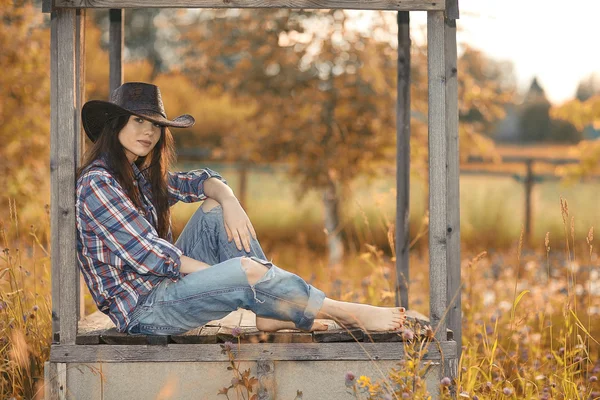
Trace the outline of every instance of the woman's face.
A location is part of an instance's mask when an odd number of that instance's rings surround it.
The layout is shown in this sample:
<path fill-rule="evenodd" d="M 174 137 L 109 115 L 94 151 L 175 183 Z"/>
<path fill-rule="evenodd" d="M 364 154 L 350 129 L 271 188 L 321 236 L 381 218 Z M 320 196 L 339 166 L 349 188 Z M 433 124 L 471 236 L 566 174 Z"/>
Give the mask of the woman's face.
<path fill-rule="evenodd" d="M 139 157 L 143 157 L 149 154 L 155 146 L 159 140 L 161 135 L 161 126 L 157 124 L 134 115 L 131 115 L 127 123 L 119 133 L 118 138 L 125 151 L 127 158 L 131 164 Z"/>

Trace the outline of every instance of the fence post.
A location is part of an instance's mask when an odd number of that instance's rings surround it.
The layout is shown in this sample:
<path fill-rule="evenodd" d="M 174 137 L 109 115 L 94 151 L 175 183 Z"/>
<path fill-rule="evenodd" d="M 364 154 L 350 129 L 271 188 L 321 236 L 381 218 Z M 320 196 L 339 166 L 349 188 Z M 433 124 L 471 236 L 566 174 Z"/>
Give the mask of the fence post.
<path fill-rule="evenodd" d="M 524 239 L 525 243 L 529 244 L 531 237 L 532 211 L 532 201 L 531 197 L 534 182 L 533 171 L 533 160 L 528 158 L 525 162 L 526 168 L 526 175 L 524 180 L 525 200 L 525 235 Z"/>

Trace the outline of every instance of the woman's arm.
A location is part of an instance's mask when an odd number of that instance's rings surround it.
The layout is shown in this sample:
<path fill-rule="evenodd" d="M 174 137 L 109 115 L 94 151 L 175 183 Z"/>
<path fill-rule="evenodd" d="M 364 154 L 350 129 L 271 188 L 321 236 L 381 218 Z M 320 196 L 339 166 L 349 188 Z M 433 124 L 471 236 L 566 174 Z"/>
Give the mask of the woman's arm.
<path fill-rule="evenodd" d="M 187 274 L 202 270 L 210 267 L 211 266 L 205 263 L 183 255 L 180 258 L 180 273 Z"/>
<path fill-rule="evenodd" d="M 256 238 L 256 233 L 246 213 L 241 206 L 238 200 L 235 196 L 231 188 L 220 180 L 215 178 L 209 178 L 204 183 L 204 194 L 208 197 L 213 199 L 220 203 L 223 210 L 224 223 L 229 241 L 234 240 L 238 249 L 242 251 L 242 247 L 246 252 L 250 252 L 250 237 Z"/>

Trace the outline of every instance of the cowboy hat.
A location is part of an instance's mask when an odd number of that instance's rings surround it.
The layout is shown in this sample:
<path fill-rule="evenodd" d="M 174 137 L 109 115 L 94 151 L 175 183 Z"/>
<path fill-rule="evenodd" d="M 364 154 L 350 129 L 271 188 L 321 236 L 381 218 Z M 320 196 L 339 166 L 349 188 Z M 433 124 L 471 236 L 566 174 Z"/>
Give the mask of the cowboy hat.
<path fill-rule="evenodd" d="M 191 115 L 185 114 L 169 120 L 166 115 L 159 88 L 152 84 L 137 82 L 128 82 L 120 86 L 113 91 L 111 95 L 110 101 L 92 100 L 85 103 L 82 108 L 82 121 L 85 132 L 93 143 L 100 135 L 105 124 L 110 118 L 121 115 L 135 115 L 163 126 L 182 128 L 190 127 L 195 124 L 195 119 Z"/>

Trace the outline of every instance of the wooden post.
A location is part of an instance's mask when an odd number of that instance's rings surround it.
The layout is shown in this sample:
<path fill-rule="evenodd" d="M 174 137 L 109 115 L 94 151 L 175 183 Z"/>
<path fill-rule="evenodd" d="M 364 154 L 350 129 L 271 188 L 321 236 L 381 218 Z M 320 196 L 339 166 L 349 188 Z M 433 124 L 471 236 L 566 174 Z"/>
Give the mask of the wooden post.
<path fill-rule="evenodd" d="M 51 33 L 56 36 L 50 40 L 53 46 L 52 53 L 55 58 L 51 64 L 54 69 L 51 73 L 51 94 L 54 99 L 50 102 L 54 107 L 52 111 L 51 134 L 51 219 L 52 223 L 51 232 L 53 242 L 52 255 L 52 271 L 53 289 L 60 285 L 59 293 L 53 293 L 53 314 L 58 317 L 59 340 L 61 344 L 74 344 L 77 332 L 78 310 L 79 305 L 77 296 L 78 288 L 78 272 L 76 251 L 75 204 L 75 184 L 76 162 L 79 152 L 79 110 L 76 104 L 77 98 L 76 70 L 77 26 L 78 19 L 75 10 L 58 9 L 53 13 Z"/>
<path fill-rule="evenodd" d="M 446 340 L 446 321 L 445 317 L 447 302 L 447 197 L 447 171 L 446 164 L 447 160 L 446 125 L 446 103 L 445 48 L 444 32 L 445 28 L 443 11 L 429 11 L 427 23 L 428 59 L 428 89 L 429 95 L 428 102 L 429 172 L 429 201 L 430 221 L 429 225 L 430 299 L 430 318 L 437 340 L 442 341 Z"/>
<path fill-rule="evenodd" d="M 51 107 L 51 154 L 50 158 L 51 184 L 51 199 L 50 203 L 51 209 L 50 217 L 51 231 L 51 286 L 52 308 L 52 343 L 59 343 L 60 337 L 59 311 L 60 307 L 60 266 L 58 237 L 57 232 L 54 228 L 58 226 L 58 212 L 59 191 L 57 179 L 57 161 L 58 125 L 57 107 L 58 95 L 57 89 L 58 71 L 57 12 L 51 12 L 51 26 L 50 30 L 51 38 L 50 65 L 51 87 L 50 101 Z"/>
<path fill-rule="evenodd" d="M 83 9 L 78 9 L 76 13 L 76 78 L 75 82 L 76 86 L 76 109 L 77 111 L 75 136 L 76 140 L 76 153 L 75 164 L 77 169 L 81 166 L 82 156 L 85 151 L 85 139 L 81 123 L 79 116 L 82 105 L 85 99 L 85 27 L 86 11 Z M 85 285 L 83 274 L 79 271 L 79 283 L 76 296 L 79 300 L 79 319 L 85 318 L 85 303 L 82 289 Z"/>
<path fill-rule="evenodd" d="M 533 160 L 528 158 L 525 162 L 526 168 L 526 173 L 524 181 L 525 201 L 525 228 L 524 239 L 525 243 L 529 244 L 531 236 L 532 208 L 531 204 L 532 200 L 532 191 L 534 183 L 533 168 Z"/>
<path fill-rule="evenodd" d="M 398 33 L 397 95 L 396 120 L 397 146 L 396 172 L 397 182 L 396 217 L 396 305 L 409 308 L 409 212 L 410 188 L 410 118 L 411 114 L 410 91 L 411 44 L 410 31 L 410 20 L 408 11 L 401 11 L 397 13 Z"/>
<path fill-rule="evenodd" d="M 120 86 L 123 82 L 123 59 L 124 37 L 124 9 L 110 9 L 109 14 L 110 25 L 109 28 L 109 57 L 110 71 L 109 78 L 110 84 L 109 86 L 110 90 L 109 97 L 113 90 Z"/>
<path fill-rule="evenodd" d="M 458 91 L 457 68 L 456 20 L 448 17 L 445 20 L 445 51 L 446 89 L 446 127 L 447 149 L 447 243 L 447 282 L 448 328 L 453 331 L 453 336 L 457 346 L 457 357 L 455 361 L 460 359 L 462 346 L 461 277 L 460 219 L 460 175 L 459 152 L 459 134 Z M 452 377 L 456 376 L 456 366 L 453 366 L 446 374 Z"/>

